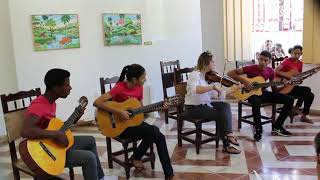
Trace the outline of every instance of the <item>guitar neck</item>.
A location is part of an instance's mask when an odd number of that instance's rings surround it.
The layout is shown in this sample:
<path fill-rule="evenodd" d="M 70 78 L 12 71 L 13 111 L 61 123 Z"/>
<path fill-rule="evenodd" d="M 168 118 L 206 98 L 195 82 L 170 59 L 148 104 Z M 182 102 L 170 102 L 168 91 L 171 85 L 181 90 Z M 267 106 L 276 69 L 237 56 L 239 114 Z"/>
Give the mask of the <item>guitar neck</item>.
<path fill-rule="evenodd" d="M 281 85 L 284 83 L 281 81 L 273 81 L 275 82 L 261 83 L 254 85 L 254 88 L 258 89 L 259 88 L 265 88 L 270 86 Z"/>
<path fill-rule="evenodd" d="M 163 105 L 165 103 L 162 101 L 160 102 L 148 105 L 141 107 L 131 110 L 132 111 L 132 115 L 136 115 L 137 114 L 151 112 L 159 110 Z"/>
<path fill-rule="evenodd" d="M 77 107 L 75 110 L 68 119 L 68 120 L 64 122 L 64 125 L 58 130 L 64 132 L 69 129 L 72 124 L 74 124 L 74 123 L 77 119 L 79 116 L 80 115 L 78 109 L 77 111 Z"/>
<path fill-rule="evenodd" d="M 320 69 L 320 66 L 316 67 L 301 73 L 299 76 L 303 78 L 301 79 L 306 79 L 306 78 L 311 76 L 311 75 L 315 74 L 317 69 Z"/>

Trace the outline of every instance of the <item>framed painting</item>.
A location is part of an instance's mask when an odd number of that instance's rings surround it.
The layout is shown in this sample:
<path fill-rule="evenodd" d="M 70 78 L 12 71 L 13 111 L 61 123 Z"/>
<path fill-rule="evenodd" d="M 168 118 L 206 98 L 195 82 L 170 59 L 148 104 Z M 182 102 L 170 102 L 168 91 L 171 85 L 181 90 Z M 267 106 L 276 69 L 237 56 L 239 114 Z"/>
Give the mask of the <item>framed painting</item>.
<path fill-rule="evenodd" d="M 76 14 L 51 14 L 47 15 L 31 15 L 32 20 L 33 40 L 34 47 L 35 51 L 43 51 L 55 49 L 61 49 L 80 48 L 79 26 L 78 15 Z"/>
<path fill-rule="evenodd" d="M 141 20 L 141 15 L 139 14 L 120 14 L 110 13 L 107 13 L 103 14 L 103 23 L 104 41 L 104 45 L 106 46 L 117 45 L 133 45 L 138 44 L 138 45 L 142 44 Z"/>

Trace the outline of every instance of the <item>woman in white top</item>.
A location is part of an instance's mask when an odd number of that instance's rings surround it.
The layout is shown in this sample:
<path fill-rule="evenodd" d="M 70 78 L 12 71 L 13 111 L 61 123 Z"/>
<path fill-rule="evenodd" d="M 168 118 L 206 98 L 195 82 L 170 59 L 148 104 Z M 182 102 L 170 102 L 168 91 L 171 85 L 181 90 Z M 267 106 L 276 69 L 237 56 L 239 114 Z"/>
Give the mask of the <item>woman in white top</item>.
<path fill-rule="evenodd" d="M 196 70 L 190 73 L 189 78 L 187 84 L 187 93 L 185 97 L 185 111 L 186 115 L 193 118 L 197 118 L 206 119 L 210 121 L 216 121 L 216 125 L 217 131 L 219 135 L 223 142 L 223 151 L 229 153 L 235 154 L 239 154 L 241 151 L 234 147 L 229 144 L 231 144 L 239 146 L 237 139 L 233 136 L 232 131 L 232 118 L 231 109 L 229 104 L 225 102 L 212 102 L 211 99 L 213 91 L 217 91 L 220 95 L 220 90 L 212 84 L 208 84 L 205 78 L 205 73 L 214 69 L 214 63 L 212 54 L 208 52 L 204 52 L 199 57 Z"/>

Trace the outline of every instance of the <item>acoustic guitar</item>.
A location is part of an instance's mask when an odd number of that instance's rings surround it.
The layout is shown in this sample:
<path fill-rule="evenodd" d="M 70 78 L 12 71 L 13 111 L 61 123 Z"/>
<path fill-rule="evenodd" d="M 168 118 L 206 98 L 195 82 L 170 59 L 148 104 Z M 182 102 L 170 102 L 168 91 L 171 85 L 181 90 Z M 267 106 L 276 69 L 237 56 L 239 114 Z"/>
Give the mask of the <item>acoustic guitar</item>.
<path fill-rule="evenodd" d="M 141 105 L 140 101 L 134 98 L 130 98 L 125 101 L 120 103 L 119 102 L 109 101 L 106 102 L 107 106 L 120 110 L 125 110 L 131 113 L 129 120 L 120 119 L 122 118 L 117 114 L 113 114 L 103 110 L 99 109 L 97 111 L 96 118 L 98 126 L 102 134 L 108 137 L 116 137 L 120 135 L 123 131 L 129 127 L 139 126 L 144 120 L 144 113 L 160 110 L 164 106 L 164 101 L 144 106 Z M 169 97 L 166 101 L 168 106 L 175 106 L 179 105 L 183 103 L 183 98 L 179 95 L 177 96 Z"/>
<path fill-rule="evenodd" d="M 31 170 L 37 175 L 42 177 L 53 176 L 58 175 L 62 173 L 65 167 L 66 156 L 66 152 L 69 148 L 73 146 L 74 142 L 74 138 L 69 128 L 78 119 L 81 112 L 85 108 L 88 103 L 87 98 L 83 96 L 79 100 L 79 105 L 75 109 L 71 116 L 64 122 L 56 118 L 51 119 L 48 126 L 45 130 L 55 131 L 53 130 L 60 131 L 66 133 L 69 143 L 68 147 L 63 147 L 57 144 L 51 139 L 44 139 L 30 140 L 26 139 L 22 141 L 19 145 L 19 151 L 22 159 L 29 168 Z"/>
<path fill-rule="evenodd" d="M 304 72 L 300 73 L 299 72 L 295 70 L 291 70 L 284 73 L 289 77 L 291 77 L 291 79 L 300 79 L 301 81 L 313 75 L 319 71 L 320 70 L 320 66 L 318 66 Z M 295 84 L 285 84 L 287 85 L 279 86 L 276 89 L 277 92 L 284 94 L 286 94 L 290 93 L 295 86 Z M 275 80 L 282 80 L 287 78 L 281 77 L 276 77 Z"/>
<path fill-rule="evenodd" d="M 259 76 L 253 78 L 249 78 L 243 77 L 244 78 L 251 83 L 251 84 L 253 88 L 251 89 L 246 89 L 243 87 L 239 86 L 235 86 L 231 87 L 233 96 L 234 97 L 238 100 L 242 100 L 242 101 L 247 99 L 254 95 L 261 96 L 262 94 L 262 88 L 266 88 L 270 86 L 273 86 L 287 84 L 301 84 L 302 82 L 302 81 L 298 79 L 288 80 L 290 81 L 286 80 L 278 81 L 266 82 L 263 77 Z"/>

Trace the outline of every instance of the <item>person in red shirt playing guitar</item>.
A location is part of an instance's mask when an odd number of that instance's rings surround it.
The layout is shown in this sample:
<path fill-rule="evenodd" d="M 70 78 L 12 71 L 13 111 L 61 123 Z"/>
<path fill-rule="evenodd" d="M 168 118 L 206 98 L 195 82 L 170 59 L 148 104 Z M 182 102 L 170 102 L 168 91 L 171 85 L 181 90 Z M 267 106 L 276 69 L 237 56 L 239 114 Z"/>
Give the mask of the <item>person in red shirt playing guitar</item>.
<path fill-rule="evenodd" d="M 44 80 L 46 87 L 46 92 L 32 101 L 26 112 L 25 119 L 21 136 L 30 140 L 51 139 L 57 144 L 63 147 L 67 147 L 69 144 L 69 140 L 64 132 L 57 130 L 46 130 L 51 120 L 56 117 L 56 105 L 55 101 L 60 98 L 65 98 L 69 95 L 71 90 L 70 81 L 70 74 L 68 71 L 61 69 L 51 69 L 46 74 Z M 82 167 L 83 175 L 85 180 L 111 180 L 111 177 L 105 176 L 101 166 L 97 151 L 95 140 L 93 136 L 74 136 L 74 143 L 66 153 L 66 160 L 65 167 Z M 84 109 L 82 109 L 74 123 L 76 123 L 84 113 Z M 48 179 L 45 177 L 36 177 L 36 179 Z"/>
<path fill-rule="evenodd" d="M 314 94 L 312 93 L 310 88 L 305 86 L 294 86 L 294 88 L 288 93 L 286 94 L 292 96 L 298 99 L 298 100 L 295 106 L 292 111 L 292 113 L 297 114 L 302 114 L 300 121 L 308 123 L 313 124 L 313 121 L 306 117 L 309 114 L 310 108 L 313 102 L 314 98 Z M 295 75 L 299 75 L 302 71 L 303 67 L 303 63 L 300 59 L 300 58 L 302 54 L 302 46 L 298 45 L 297 45 L 292 48 L 291 57 L 287 58 L 277 67 L 275 71 L 277 76 L 280 76 L 285 78 L 290 79 L 294 77 L 291 73 L 287 73 L 290 71 L 294 71 Z M 304 106 L 302 112 L 299 110 L 304 102 Z"/>
<path fill-rule="evenodd" d="M 106 102 L 111 100 L 118 102 L 123 102 L 130 98 L 134 98 L 140 101 L 142 105 L 143 93 L 143 85 L 146 79 L 146 73 L 144 67 L 138 64 L 132 64 L 124 67 L 122 71 L 119 79 L 115 86 L 108 92 L 97 98 L 94 102 L 94 106 L 102 110 L 118 115 L 125 120 L 129 120 L 131 115 L 129 111 L 125 110 L 118 109 L 115 107 L 108 106 Z M 166 180 L 173 180 L 178 178 L 174 174 L 169 155 L 166 142 L 165 136 L 162 134 L 157 126 L 151 125 L 145 122 L 141 123 L 143 124 L 133 127 L 129 127 L 122 132 L 118 137 L 126 138 L 130 137 L 132 138 L 136 137 L 139 138 L 143 138 L 137 149 L 135 150 L 130 158 L 130 160 L 138 172 L 143 172 L 145 168 L 141 160 L 141 159 L 145 154 L 150 146 L 152 146 L 154 142 L 156 145 L 160 161 L 161 162 L 165 177 Z M 167 108 L 167 104 L 164 104 L 163 108 Z"/>

